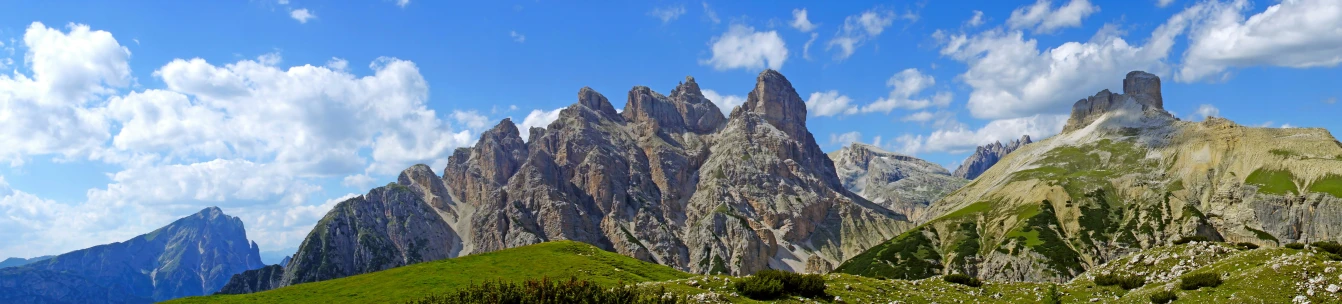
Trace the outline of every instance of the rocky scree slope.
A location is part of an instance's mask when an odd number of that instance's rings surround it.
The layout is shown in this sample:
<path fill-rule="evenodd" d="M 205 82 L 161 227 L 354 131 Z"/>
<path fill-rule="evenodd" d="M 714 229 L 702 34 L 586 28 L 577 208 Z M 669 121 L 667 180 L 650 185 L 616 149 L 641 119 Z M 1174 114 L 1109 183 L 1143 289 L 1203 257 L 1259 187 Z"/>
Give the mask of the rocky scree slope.
<path fill-rule="evenodd" d="M 122 242 L 96 246 L 59 255 L 49 259 L 0 271 L 0 302 L 12 303 L 77 302 L 144 303 L 188 296 L 207 295 L 219 290 L 235 274 L 262 267 L 257 246 L 247 240 L 242 221 L 236 217 L 225 215 L 219 208 L 211 207 L 151 232 Z"/>
<path fill-rule="evenodd" d="M 885 151 L 875 146 L 859 143 L 854 143 L 828 154 L 835 164 L 836 172 L 845 188 L 858 195 L 882 206 L 905 215 L 917 222 L 929 216 L 925 212 L 930 204 L 967 184 L 967 180 L 955 176 L 939 165 L 907 155 Z"/>
<path fill-rule="evenodd" d="M 1157 76 L 1142 72 L 1131 72 L 1124 81 L 1124 95 L 1105 91 L 1077 102 L 1064 132 L 1041 142 L 1023 146 L 963 188 L 930 206 L 928 213 L 942 215 L 848 261 L 838 271 L 877 277 L 914 279 L 949 273 L 963 273 L 998 281 L 1066 281 L 1100 264 L 1138 250 L 1163 245 L 1185 236 L 1203 236 L 1215 241 L 1248 242 L 1270 247 L 1287 243 L 1342 239 L 1342 145 L 1324 129 L 1247 128 L 1217 117 L 1201 122 L 1180 121 L 1164 110 Z"/>
<path fill-rule="evenodd" d="M 972 180 L 976 178 L 990 168 L 1007 155 L 1025 145 L 1032 143 L 1031 139 L 1028 135 L 1024 135 L 1020 139 L 1012 141 L 1004 145 L 1000 142 L 996 142 L 989 144 L 977 147 L 975 153 L 966 159 L 955 171 L 952 175 L 960 178 Z"/>

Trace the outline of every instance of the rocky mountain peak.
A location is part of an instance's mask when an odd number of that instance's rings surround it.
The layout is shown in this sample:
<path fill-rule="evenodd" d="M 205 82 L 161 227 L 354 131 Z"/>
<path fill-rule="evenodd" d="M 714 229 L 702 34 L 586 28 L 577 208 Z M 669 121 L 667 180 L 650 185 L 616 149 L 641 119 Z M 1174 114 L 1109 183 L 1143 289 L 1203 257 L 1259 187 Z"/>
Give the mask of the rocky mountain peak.
<path fill-rule="evenodd" d="M 678 84 L 676 88 L 672 90 L 671 97 L 675 98 L 683 96 L 692 97 L 687 100 L 692 100 L 696 101 L 700 100 L 704 97 L 699 86 L 695 81 L 694 77 L 690 76 L 686 76 L 686 80 Z"/>
<path fill-rule="evenodd" d="M 625 110 L 621 114 L 625 121 L 643 125 L 644 131 L 650 134 L 659 131 L 678 133 L 688 131 L 703 134 L 713 132 L 726 121 L 718 108 L 704 97 L 692 77 L 687 77 L 688 82 L 679 84 L 670 97 L 664 96 L 645 86 L 636 86 L 629 92 Z"/>
<path fill-rule="evenodd" d="M 964 179 L 974 179 L 990 168 L 1007 155 L 1025 145 L 1034 143 L 1029 135 L 1023 135 L 1020 139 L 1004 144 L 999 141 L 989 144 L 977 147 L 975 153 L 966 159 L 962 164 L 952 175 Z"/>
<path fill-rule="evenodd" d="M 579 100 L 578 105 L 584 106 L 593 110 L 606 117 L 611 118 L 619 117 L 619 113 L 615 110 L 613 106 L 605 96 L 589 87 L 583 87 L 578 94 Z"/>
<path fill-rule="evenodd" d="M 1084 128 L 1094 122 L 1107 113 L 1122 111 L 1134 115 L 1135 118 L 1150 117 L 1169 119 L 1173 116 L 1164 110 L 1159 77 L 1153 74 L 1141 71 L 1133 71 L 1127 74 L 1123 82 L 1124 88 L 1124 94 L 1113 93 L 1106 89 L 1099 92 L 1095 95 L 1080 100 L 1075 103 L 1070 117 L 1063 131 L 1068 132 Z"/>
<path fill-rule="evenodd" d="M 732 119 L 745 113 L 755 113 L 760 115 L 769 123 L 791 135 L 797 136 L 801 132 L 806 132 L 805 123 L 807 112 L 804 101 L 795 90 L 790 82 L 779 72 L 771 69 L 767 69 L 759 74 L 755 88 L 749 94 L 746 102 L 736 111 L 732 112 Z"/>

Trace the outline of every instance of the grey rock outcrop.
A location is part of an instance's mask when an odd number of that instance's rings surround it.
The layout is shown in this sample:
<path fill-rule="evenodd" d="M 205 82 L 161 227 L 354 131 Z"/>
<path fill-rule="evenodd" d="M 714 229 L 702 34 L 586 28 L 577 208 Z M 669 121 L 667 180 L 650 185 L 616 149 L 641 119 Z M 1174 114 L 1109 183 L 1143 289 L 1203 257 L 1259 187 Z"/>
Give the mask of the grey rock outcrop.
<path fill-rule="evenodd" d="M 284 270 L 282 265 L 271 265 L 260 268 L 235 275 L 215 294 L 245 294 L 273 289 L 281 286 Z"/>
<path fill-rule="evenodd" d="M 1106 89 L 1101 91 L 1095 95 L 1080 100 L 1074 104 L 1071 115 L 1063 131 L 1068 132 L 1086 127 L 1106 113 L 1117 111 L 1128 105 L 1127 101 L 1130 100 L 1140 108 L 1130 110 L 1146 113 L 1146 115 L 1174 117 L 1163 109 L 1163 100 L 1159 78 L 1155 75 L 1140 71 L 1134 71 L 1127 74 L 1123 82 L 1124 88 L 1124 94 L 1115 94 Z"/>
<path fill-rule="evenodd" d="M 977 147 L 975 153 L 968 157 L 956 171 L 951 175 L 964 179 L 973 180 L 990 168 L 1005 156 L 1025 145 L 1032 143 L 1031 137 L 1027 135 L 1023 135 L 1020 139 L 1012 141 L 1004 145 L 1000 142 L 995 142 L 990 144 Z"/>
<path fill-rule="evenodd" d="M 968 183 L 965 179 L 953 176 L 942 166 L 911 156 L 885 151 L 877 147 L 860 143 L 854 143 L 839 150 L 829 153 L 829 157 L 834 161 L 837 174 L 845 188 L 858 195 L 886 208 L 906 215 L 917 224 L 924 217 L 927 206 Z"/>
<path fill-rule="evenodd" d="M 262 267 L 257 246 L 247 240 L 242 221 L 236 217 L 225 215 L 219 208 L 211 207 L 181 219 L 147 234 L 122 242 L 96 246 L 59 255 L 46 260 L 6 269 L 0 275 L 0 300 L 16 302 L 119 302 L 138 303 L 210 294 L 220 289 L 235 274 Z M 15 290 L 3 290 L 12 286 L 25 286 Z M 19 282 L 14 285 L 3 282 Z"/>

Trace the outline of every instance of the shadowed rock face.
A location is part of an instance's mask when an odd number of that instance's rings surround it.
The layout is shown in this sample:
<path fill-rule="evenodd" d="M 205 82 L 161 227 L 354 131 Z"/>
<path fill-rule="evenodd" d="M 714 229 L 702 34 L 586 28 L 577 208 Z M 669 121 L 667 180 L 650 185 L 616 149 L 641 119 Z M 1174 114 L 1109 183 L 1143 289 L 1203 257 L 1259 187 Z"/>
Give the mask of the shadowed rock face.
<path fill-rule="evenodd" d="M 975 153 L 966 159 L 962 164 L 952 175 L 960 178 L 972 180 L 976 178 L 991 167 L 1008 154 L 1016 150 L 1025 145 L 1032 143 L 1031 139 L 1028 135 L 1024 135 L 1018 140 L 1012 141 L 1004 145 L 1000 142 L 977 147 Z"/>
<path fill-rule="evenodd" d="M 951 273 L 964 273 L 991 280 L 1064 282 L 1105 263 L 1143 249 L 1166 245 L 1186 236 L 1202 236 L 1214 241 L 1247 242 L 1269 247 L 1293 242 L 1342 241 L 1342 193 L 1333 185 L 1342 185 L 1342 148 L 1325 129 L 1248 128 L 1217 117 L 1201 122 L 1178 121 L 1162 108 L 1158 79 L 1148 73 L 1129 72 L 1122 95 L 1105 91 L 1077 102 L 1066 130 L 1046 140 L 1026 145 L 1008 154 L 971 183 L 929 206 L 928 213 L 941 216 L 849 260 L 837 271 L 880 277 L 916 279 Z"/>
<path fill-rule="evenodd" d="M 247 240 L 242 220 L 223 214 L 219 208 L 211 207 L 151 232 L 123 242 L 101 245 L 60 255 L 49 259 L 0 271 L 0 302 L 24 302 L 28 301 L 47 302 L 110 302 L 137 303 L 211 294 L 227 283 L 230 277 L 243 271 L 262 267 L 258 247 Z M 4 289 L 13 286 L 25 286 L 14 290 Z"/>

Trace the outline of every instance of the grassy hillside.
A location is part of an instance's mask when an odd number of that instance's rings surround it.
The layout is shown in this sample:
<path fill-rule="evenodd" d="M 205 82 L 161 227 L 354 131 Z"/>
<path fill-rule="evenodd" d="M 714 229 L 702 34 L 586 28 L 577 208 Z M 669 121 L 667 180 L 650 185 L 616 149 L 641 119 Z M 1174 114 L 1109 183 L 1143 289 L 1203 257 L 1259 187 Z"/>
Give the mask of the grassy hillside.
<path fill-rule="evenodd" d="M 681 279 L 690 275 L 665 266 L 648 263 L 614 253 L 605 251 L 584 243 L 568 241 L 556 241 L 494 252 L 404 266 L 383 271 L 320 282 L 301 284 L 254 294 L 195 297 L 173 300 L 168 303 L 395 303 L 418 299 L 427 295 L 454 291 L 472 284 L 498 280 L 509 281 L 520 281 L 545 277 L 566 279 L 571 276 L 601 284 L 615 285 L 621 282 L 632 283 Z"/>

